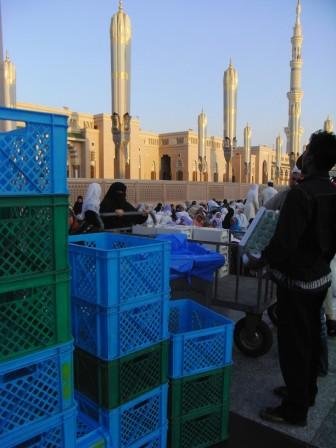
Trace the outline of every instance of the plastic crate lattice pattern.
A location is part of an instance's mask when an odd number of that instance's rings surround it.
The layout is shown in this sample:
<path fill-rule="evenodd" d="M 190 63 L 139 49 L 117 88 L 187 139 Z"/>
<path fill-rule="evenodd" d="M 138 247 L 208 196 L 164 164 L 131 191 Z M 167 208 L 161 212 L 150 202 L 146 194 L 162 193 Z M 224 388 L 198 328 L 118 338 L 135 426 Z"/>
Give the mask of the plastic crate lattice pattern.
<path fill-rule="evenodd" d="M 20 359 L 1 364 L 0 379 L 0 437 L 4 436 L 14 430 L 21 430 L 23 426 L 42 419 L 60 412 L 73 404 L 72 395 L 72 344 L 64 344 L 63 353 L 58 354 L 58 349 L 48 349 Z"/>
<path fill-rule="evenodd" d="M 142 349 L 158 342 L 167 337 L 168 328 L 165 324 L 168 314 L 168 302 L 160 299 L 156 300 L 141 302 L 135 305 L 123 305 L 119 309 L 105 308 L 72 297 L 72 308 L 73 332 L 76 344 L 81 348 L 94 355 L 106 360 L 115 358 Z"/>
<path fill-rule="evenodd" d="M 0 152 L 4 154 L 8 160 L 9 164 L 4 164 L 0 172 L 0 182 L 5 191 L 12 191 L 14 188 L 18 193 L 21 191 L 34 193 L 38 192 L 48 192 L 50 180 L 51 164 L 50 154 L 51 148 L 50 127 L 41 125 L 29 125 L 25 128 L 17 130 L 13 133 L 2 134 Z"/>

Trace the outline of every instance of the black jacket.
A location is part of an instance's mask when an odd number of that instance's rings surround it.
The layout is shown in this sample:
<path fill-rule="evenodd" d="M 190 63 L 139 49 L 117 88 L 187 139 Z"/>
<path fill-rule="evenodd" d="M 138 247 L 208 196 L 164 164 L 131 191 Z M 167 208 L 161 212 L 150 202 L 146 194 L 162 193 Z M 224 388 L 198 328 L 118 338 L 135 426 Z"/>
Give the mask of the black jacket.
<path fill-rule="evenodd" d="M 311 282 L 322 278 L 330 273 L 329 264 L 336 251 L 336 189 L 325 173 L 325 176 L 314 176 L 308 177 L 289 191 L 281 211 L 275 233 L 264 253 L 270 267 L 293 279 L 305 282 Z"/>

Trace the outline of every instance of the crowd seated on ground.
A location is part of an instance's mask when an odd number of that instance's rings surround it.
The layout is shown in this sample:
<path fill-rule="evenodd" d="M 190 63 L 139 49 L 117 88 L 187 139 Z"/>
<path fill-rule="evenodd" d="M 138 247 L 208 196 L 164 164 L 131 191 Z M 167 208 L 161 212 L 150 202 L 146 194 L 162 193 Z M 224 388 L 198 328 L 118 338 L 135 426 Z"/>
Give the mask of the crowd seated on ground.
<path fill-rule="evenodd" d="M 69 233 L 78 233 L 118 228 L 130 227 L 135 224 L 141 224 L 148 227 L 159 226 L 170 226 L 179 225 L 228 229 L 234 232 L 245 232 L 256 213 L 259 207 L 258 196 L 258 186 L 253 185 L 247 195 L 247 199 L 227 200 L 217 200 L 213 198 L 207 201 L 194 201 L 176 204 L 178 205 L 158 202 L 157 205 L 141 203 L 134 206 L 126 200 L 126 185 L 120 182 L 115 182 L 110 187 L 101 202 L 101 190 L 99 184 L 95 183 L 90 184 L 84 198 L 78 197 L 73 209 L 69 213 Z"/>
<path fill-rule="evenodd" d="M 260 193 L 258 184 L 251 185 L 244 199 L 240 198 L 233 200 L 212 198 L 207 201 L 199 201 L 195 200 L 177 204 L 159 202 L 155 204 L 138 203 L 135 207 L 126 200 L 126 185 L 121 182 L 114 182 L 111 186 L 100 203 L 101 190 L 98 183 L 90 184 L 84 197 L 78 196 L 71 213 L 71 219 L 73 223 L 69 232 L 74 233 L 129 227 L 135 224 L 141 224 L 148 227 L 161 226 L 181 225 L 229 229 L 233 232 L 245 232 L 255 216 L 260 206 L 276 196 L 276 191 L 271 180 L 268 184 Z"/>

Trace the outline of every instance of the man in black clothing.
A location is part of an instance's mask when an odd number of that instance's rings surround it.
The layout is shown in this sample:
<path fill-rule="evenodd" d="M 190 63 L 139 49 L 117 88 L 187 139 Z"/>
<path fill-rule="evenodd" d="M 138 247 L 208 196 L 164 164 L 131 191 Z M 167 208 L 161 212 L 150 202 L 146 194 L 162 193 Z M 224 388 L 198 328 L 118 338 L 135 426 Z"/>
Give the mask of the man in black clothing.
<path fill-rule="evenodd" d="M 270 421 L 305 426 L 309 407 L 314 405 L 317 388 L 318 363 L 320 354 L 320 333 L 321 329 L 320 310 L 331 282 L 329 265 L 336 251 L 336 189 L 330 181 L 328 173 L 336 162 L 336 135 L 320 131 L 313 134 L 302 159 L 302 170 L 304 180 L 289 191 L 280 213 L 278 224 L 274 235 L 263 254 L 270 266 L 273 279 L 277 283 L 278 307 L 278 341 L 280 365 L 285 385 L 275 389 L 274 393 L 282 397 L 281 405 L 274 408 L 266 408 L 260 412 L 261 418 Z"/>

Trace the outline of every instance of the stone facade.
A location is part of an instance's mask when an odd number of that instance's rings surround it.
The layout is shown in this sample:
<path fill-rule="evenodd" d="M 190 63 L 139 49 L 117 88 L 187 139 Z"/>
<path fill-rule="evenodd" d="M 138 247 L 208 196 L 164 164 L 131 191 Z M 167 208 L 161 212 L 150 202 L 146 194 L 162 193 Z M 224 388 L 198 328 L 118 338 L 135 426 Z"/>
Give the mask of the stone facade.
<path fill-rule="evenodd" d="M 206 138 L 205 147 L 206 171 L 200 173 L 198 167 L 198 132 L 190 129 L 182 132 L 161 133 L 147 132 L 141 129 L 139 119 L 133 118 L 131 122 L 131 128 L 129 148 L 129 156 L 130 164 L 127 178 L 135 180 L 165 180 L 197 182 L 224 182 L 226 165 L 223 153 L 223 138 L 212 136 Z M 114 179 L 114 164 L 115 152 L 111 129 L 112 125 L 110 115 L 104 113 L 95 115 L 71 111 L 69 108 L 53 108 L 18 102 L 17 107 L 21 109 L 68 115 L 68 178 L 87 178 Z M 271 179 L 275 180 L 275 150 L 268 146 L 251 146 L 251 183 L 263 184 Z M 244 172 L 244 147 L 239 147 L 232 153 L 232 173 L 231 182 L 241 183 L 245 182 Z M 281 168 L 280 185 L 287 184 L 289 176 L 289 165 L 288 156 L 283 154 L 281 161 Z"/>

